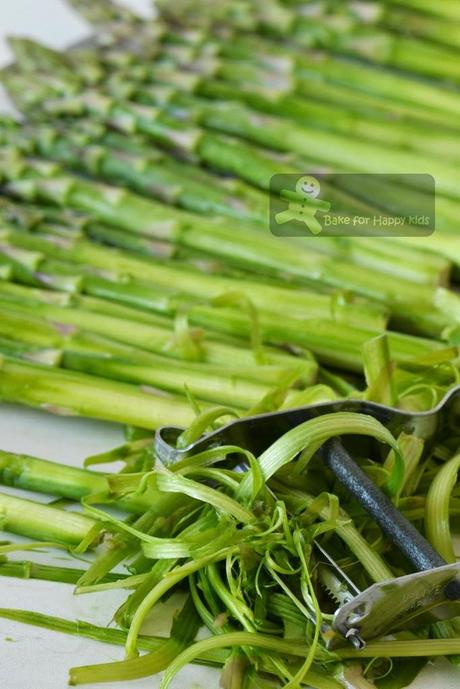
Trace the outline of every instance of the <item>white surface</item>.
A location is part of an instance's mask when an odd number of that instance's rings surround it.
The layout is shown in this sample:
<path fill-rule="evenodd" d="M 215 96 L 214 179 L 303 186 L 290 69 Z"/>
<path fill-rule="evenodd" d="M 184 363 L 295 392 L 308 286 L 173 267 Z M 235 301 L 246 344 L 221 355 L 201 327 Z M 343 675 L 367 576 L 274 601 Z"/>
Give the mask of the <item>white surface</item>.
<path fill-rule="evenodd" d="M 120 660 L 123 656 L 123 649 L 80 638 L 50 632 L 0 619 L 0 689 L 64 689 L 67 685 L 67 673 L 70 666 Z M 8 405 L 0 405 L 0 449 L 31 454 L 79 466 L 84 456 L 112 448 L 123 441 L 120 428 L 113 425 L 71 418 L 53 417 L 47 414 Z M 71 586 L 42 582 L 0 578 L 0 607 L 15 607 L 73 619 L 82 619 L 101 625 L 109 624 L 111 614 L 124 598 L 124 594 L 114 592 L 74 597 Z M 0 0 L 0 64 L 9 61 L 9 52 L 5 39 L 8 34 L 30 36 L 48 42 L 51 46 L 59 48 L 83 38 L 87 32 L 85 24 L 60 0 Z M 413 685 L 413 689 L 457 689 L 460 685 L 460 671 L 444 662 L 428 667 Z M 174 689 L 216 689 L 219 685 L 217 672 L 192 666 L 182 672 L 173 685 Z M 115 684 L 118 689 L 157 689 L 159 678 L 148 678 L 134 682 Z M 141 11 L 148 11 L 149 0 L 130 0 L 127 4 Z M 43 560 L 43 556 L 23 553 L 24 560 L 36 558 Z M 0 92 L 0 110 L 6 110 L 6 101 Z M 155 628 L 159 633 L 166 632 L 157 618 Z M 86 685 L 90 689 L 98 689 L 106 685 Z"/>

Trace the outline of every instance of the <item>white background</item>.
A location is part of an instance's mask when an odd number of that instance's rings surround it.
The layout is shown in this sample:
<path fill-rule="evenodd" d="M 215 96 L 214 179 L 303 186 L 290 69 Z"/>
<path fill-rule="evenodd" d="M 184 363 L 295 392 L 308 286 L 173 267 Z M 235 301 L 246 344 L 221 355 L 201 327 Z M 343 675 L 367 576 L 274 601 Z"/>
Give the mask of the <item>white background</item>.
<path fill-rule="evenodd" d="M 68 668 L 74 665 L 88 664 L 122 659 L 123 653 L 120 648 L 13 623 L 0 619 L 0 688 L 5 689 L 66 689 Z M 77 419 L 67 419 L 9 405 L 0 405 L 0 448 L 7 451 L 22 452 L 79 466 L 85 456 L 111 448 L 122 442 L 121 429 L 113 425 Z M 72 586 L 42 582 L 25 581 L 0 577 L 0 607 L 14 607 L 37 611 L 70 619 L 83 619 L 103 626 L 110 622 L 111 614 L 124 599 L 124 595 L 112 592 L 82 596 L 72 596 Z M 46 41 L 52 47 L 61 48 L 85 37 L 88 33 L 87 25 L 60 0 L 0 0 L 0 65 L 9 62 L 10 56 L 5 37 L 10 34 L 29 36 Z M 460 686 L 460 669 L 454 669 L 444 661 L 426 669 L 413 686 L 413 689 L 454 689 Z M 181 673 L 174 685 L 174 689 L 216 689 L 219 685 L 217 672 L 192 666 Z M 159 678 L 148 678 L 137 682 L 115 684 L 121 689 L 157 689 Z M 160 608 L 150 626 L 155 632 L 166 633 L 163 622 L 166 618 Z M 148 11 L 149 0 L 130 0 L 127 4 L 141 11 Z M 0 92 L 0 110 L 7 110 L 7 101 Z M 23 559 L 32 559 L 32 555 L 24 552 Z M 106 686 L 99 684 L 86 687 L 93 689 Z"/>

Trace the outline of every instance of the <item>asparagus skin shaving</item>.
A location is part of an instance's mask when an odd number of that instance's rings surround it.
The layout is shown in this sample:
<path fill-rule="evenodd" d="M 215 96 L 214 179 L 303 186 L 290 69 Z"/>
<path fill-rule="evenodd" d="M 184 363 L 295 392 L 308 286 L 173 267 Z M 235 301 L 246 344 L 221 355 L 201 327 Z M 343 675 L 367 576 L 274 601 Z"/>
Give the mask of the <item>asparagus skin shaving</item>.
<path fill-rule="evenodd" d="M 82 620 L 72 621 L 35 612 L 1 608 L 0 617 L 40 627 L 67 634 L 81 636 L 106 643 L 123 646 L 126 640 L 126 632 L 119 629 L 98 626 Z M 140 650 L 152 651 L 157 650 L 165 641 L 164 637 L 157 637 L 149 635 L 139 635 L 139 646 Z M 197 661 L 206 665 L 223 664 L 228 655 L 225 651 L 209 653 L 203 656 Z"/>

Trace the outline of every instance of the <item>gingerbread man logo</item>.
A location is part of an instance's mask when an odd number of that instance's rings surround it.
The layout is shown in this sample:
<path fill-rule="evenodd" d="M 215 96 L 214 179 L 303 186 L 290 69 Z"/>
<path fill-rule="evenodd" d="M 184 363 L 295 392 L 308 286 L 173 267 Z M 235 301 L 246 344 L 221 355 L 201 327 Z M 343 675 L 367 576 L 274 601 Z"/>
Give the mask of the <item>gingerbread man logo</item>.
<path fill-rule="evenodd" d="M 319 212 L 330 212 L 331 204 L 318 198 L 321 190 L 321 186 L 318 180 L 312 176 L 307 175 L 300 177 L 296 184 L 296 191 L 282 190 L 281 197 L 289 201 L 289 207 L 275 216 L 276 224 L 283 224 L 288 222 L 295 221 L 305 224 L 310 233 L 314 235 L 322 233 L 323 227 L 315 215 Z"/>

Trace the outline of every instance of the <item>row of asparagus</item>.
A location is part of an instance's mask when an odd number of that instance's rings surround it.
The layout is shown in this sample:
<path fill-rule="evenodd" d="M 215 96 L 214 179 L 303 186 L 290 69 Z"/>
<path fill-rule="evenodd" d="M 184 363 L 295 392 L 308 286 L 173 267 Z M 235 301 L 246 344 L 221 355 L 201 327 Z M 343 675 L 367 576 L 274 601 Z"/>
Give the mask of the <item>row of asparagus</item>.
<path fill-rule="evenodd" d="M 93 375 L 88 384 L 101 377 L 148 386 L 150 391 L 132 389 L 149 410 L 136 424 L 154 427 L 166 420 L 171 410 L 160 391 L 182 394 L 185 386 L 201 401 L 223 403 L 254 411 L 321 398 L 357 391 L 359 380 L 344 380 L 322 369 L 325 364 L 359 373 L 363 371 L 362 348 L 389 325 L 389 357 L 412 368 L 415 360 L 446 363 L 455 360 L 459 300 L 448 284 L 460 262 L 459 239 L 454 235 L 457 209 L 453 133 L 439 131 L 435 142 L 421 135 L 436 117 L 447 119 L 459 96 L 439 85 L 419 83 L 420 93 L 398 110 L 398 126 L 389 126 L 392 105 L 381 93 L 370 96 L 378 106 L 366 115 L 321 99 L 324 93 L 305 98 L 311 82 L 349 94 L 352 102 L 361 103 L 360 91 L 334 82 L 340 69 L 375 82 L 374 67 L 321 55 L 313 62 L 269 36 L 224 35 L 218 38 L 143 22 L 141 36 L 158 38 L 148 46 L 136 36 L 136 49 L 119 38 L 90 51 L 80 50 L 65 56 L 26 39 L 12 39 L 16 63 L 4 71 L 4 83 L 30 120 L 25 125 L 5 117 L 1 124 L 3 190 L 13 199 L 2 206 L 1 252 L 4 351 L 7 357 L 35 358 Z M 265 227 L 270 176 L 280 171 L 294 172 L 300 164 L 345 166 L 382 164 L 382 151 L 393 167 L 401 160 L 406 166 L 437 165 L 445 175 L 437 208 L 439 236 L 415 240 L 327 237 L 308 244 L 269 236 Z M 327 189 L 336 202 L 358 209 L 391 208 L 398 189 L 389 184 L 377 201 L 371 181 L 359 199 L 339 182 Z M 35 385 L 35 402 L 50 409 L 107 417 L 108 411 L 79 407 L 68 409 L 58 393 L 51 399 Z M 408 76 L 384 72 L 381 86 L 403 88 Z M 77 355 L 73 327 L 86 338 L 103 337 Z M 444 139 L 453 163 L 437 163 L 431 156 Z M 416 373 L 399 372 L 402 397 L 417 379 Z M 26 337 L 21 326 L 31 315 L 37 322 L 37 333 Z M 277 352 L 264 344 L 304 351 L 302 361 L 287 352 Z M 14 382 L 3 391 L 5 399 L 22 400 Z M 417 100 L 429 93 L 435 105 L 419 112 Z M 135 30 L 139 20 L 123 16 L 123 33 Z M 415 135 L 408 151 L 382 145 L 408 145 L 408 131 Z M 319 380 L 323 384 L 301 394 L 288 389 L 307 387 Z M 65 340 L 67 355 L 50 352 Z M 145 423 L 151 407 L 165 410 Z M 367 142 L 343 137 L 344 133 L 367 137 Z M 110 418 L 123 421 L 123 412 L 113 409 Z M 196 371 L 176 358 L 194 359 Z M 241 360 L 241 366 L 228 366 L 229 356 Z M 368 152 L 364 158 L 355 154 L 361 145 Z M 28 363 L 23 375 L 37 376 Z M 315 126 L 326 121 L 328 133 Z M 416 199 L 421 190 L 406 190 Z M 49 289 L 60 292 L 51 301 Z"/>

